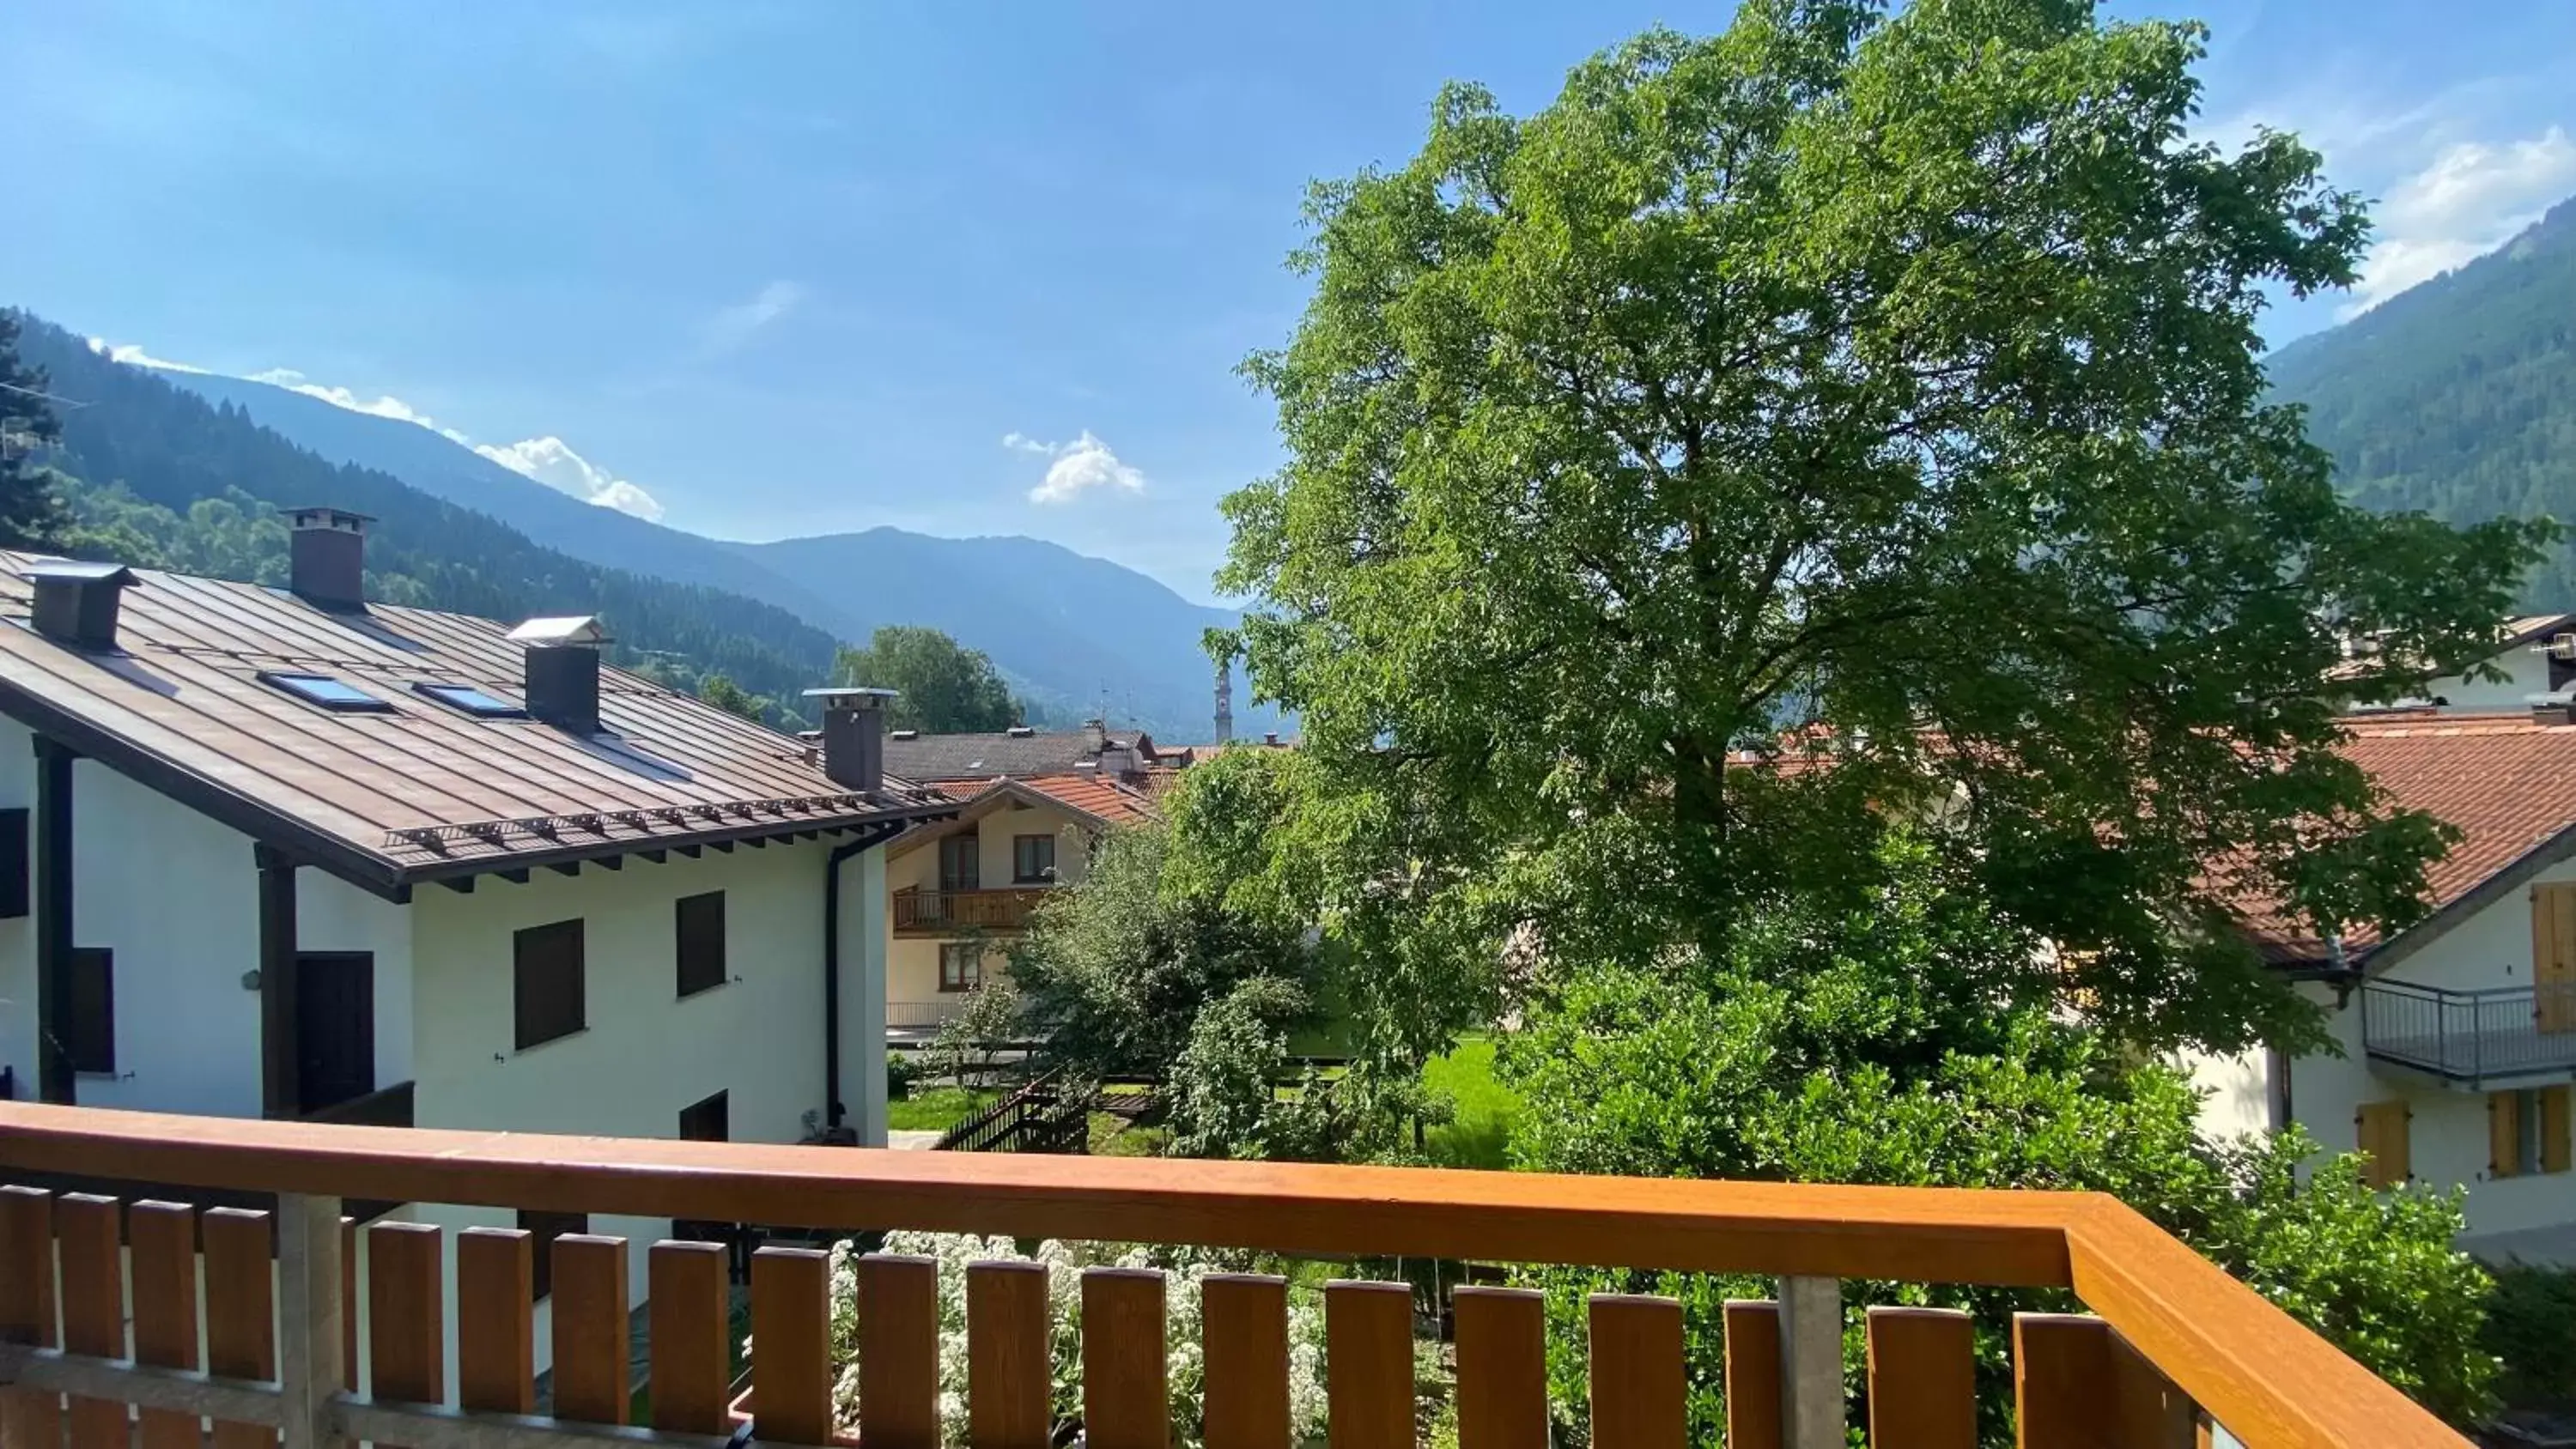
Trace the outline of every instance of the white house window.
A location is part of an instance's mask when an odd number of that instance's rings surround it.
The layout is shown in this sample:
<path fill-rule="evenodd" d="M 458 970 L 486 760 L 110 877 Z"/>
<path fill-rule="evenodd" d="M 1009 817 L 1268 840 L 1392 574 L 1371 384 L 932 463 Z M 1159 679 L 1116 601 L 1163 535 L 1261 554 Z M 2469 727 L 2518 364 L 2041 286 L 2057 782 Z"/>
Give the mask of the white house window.
<path fill-rule="evenodd" d="M 1051 882 L 1055 877 L 1055 837 L 1051 834 L 1022 834 L 1014 836 L 1014 883 L 1025 885 Z"/>
<path fill-rule="evenodd" d="M 960 992 L 972 990 L 981 985 L 982 944 L 978 942 L 947 942 L 940 945 L 940 991 L 945 992 Z"/>

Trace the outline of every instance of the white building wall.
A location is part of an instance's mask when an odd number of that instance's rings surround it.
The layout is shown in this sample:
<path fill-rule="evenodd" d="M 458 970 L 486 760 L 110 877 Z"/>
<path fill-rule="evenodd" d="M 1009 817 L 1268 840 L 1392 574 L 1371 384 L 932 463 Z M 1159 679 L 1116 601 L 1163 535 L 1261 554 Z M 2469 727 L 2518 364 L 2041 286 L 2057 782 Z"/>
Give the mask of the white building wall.
<path fill-rule="evenodd" d="M 2508 676 L 2503 682 L 2486 681 L 2472 682 L 2458 675 L 2436 679 L 2428 686 L 2427 699 L 2442 699 L 2446 708 L 2475 712 L 2527 710 L 2530 696 L 2548 692 L 2548 662 L 2545 656 L 2533 652 L 2526 646 L 2517 646 L 2498 655 L 2489 661 Z"/>
<path fill-rule="evenodd" d="M 681 1110 L 721 1090 L 726 1092 L 733 1140 L 780 1143 L 798 1141 L 824 1111 L 822 922 L 828 840 L 646 862 L 633 856 L 619 872 L 587 865 L 576 878 L 538 869 L 524 886 L 485 876 L 470 895 L 434 886 L 415 892 L 412 954 L 415 1109 L 418 1126 L 675 1139 Z M 522 1052 L 514 1047 L 514 932 L 576 916 L 585 921 L 585 1030 Z M 676 997 L 676 899 L 710 890 L 725 891 L 728 983 L 685 999 Z M 670 1232 L 668 1219 L 594 1215 L 591 1230 L 628 1239 L 633 1300 L 645 1298 L 650 1244 Z M 846 897 L 845 988 L 863 997 L 883 989 L 854 945 L 883 922 L 856 888 Z M 451 1228 L 516 1225 L 510 1211 L 423 1204 L 413 1216 Z M 540 1367 L 548 1361 L 549 1305 L 539 1304 L 536 1330 Z M 874 1113 L 882 1122 L 882 1025 L 876 1034 Z M 855 860 L 843 870 L 854 888 L 863 873 Z"/>
<path fill-rule="evenodd" d="M 2274 1114 L 2269 1077 L 2271 1053 L 2263 1047 L 2239 1053 L 2221 1054 L 2190 1050 L 2181 1053 L 2180 1062 L 2192 1085 L 2203 1094 L 2198 1126 L 2204 1135 L 2222 1139 L 2272 1131 Z"/>

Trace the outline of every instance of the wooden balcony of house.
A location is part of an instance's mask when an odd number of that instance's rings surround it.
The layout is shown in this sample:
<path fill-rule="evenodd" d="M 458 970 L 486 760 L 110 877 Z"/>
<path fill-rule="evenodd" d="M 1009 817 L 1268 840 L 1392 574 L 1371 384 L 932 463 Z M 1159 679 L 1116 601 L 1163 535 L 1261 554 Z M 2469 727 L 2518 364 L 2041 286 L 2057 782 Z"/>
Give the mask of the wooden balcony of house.
<path fill-rule="evenodd" d="M 241 1445 L 310 1449 L 362 1439 L 429 1449 L 718 1449 L 729 1441 L 931 1449 L 942 1442 L 940 1285 L 932 1261 L 882 1255 L 856 1260 L 856 1409 L 837 1416 L 829 1254 L 764 1246 L 752 1258 L 748 1400 L 729 1379 L 726 1263 L 718 1245 L 667 1241 L 650 1246 L 649 1426 L 630 1426 L 625 1242 L 570 1234 L 552 1245 L 552 1401 L 535 1412 L 528 1233 L 404 1222 L 345 1228 L 341 1204 L 355 1197 L 643 1217 L 1201 1245 L 1339 1260 L 1421 1259 L 1764 1275 L 1778 1291 L 1723 1312 L 1726 1441 L 1737 1449 L 1840 1449 L 1846 1442 L 1845 1326 L 1855 1326 L 1856 1423 L 1878 1449 L 1964 1449 L 1980 1442 L 1971 1354 L 1980 1333 L 2011 1345 L 2018 1443 L 2031 1449 L 2206 1445 L 2219 1427 L 2250 1449 L 2466 1449 L 2438 1420 L 2130 1209 L 2102 1195 L 1567 1177 L 1425 1169 L 913 1152 L 368 1128 L 0 1104 L 0 1184 L 42 1172 L 276 1194 L 268 1213 L 0 1188 L 0 1398 L 13 1445 L 125 1445 L 139 1414 L 140 1442 Z M 1045 1449 L 1076 1429 L 1097 1449 L 1157 1449 L 1170 1441 L 1166 1293 L 1200 1290 L 1207 1449 L 1285 1449 L 1291 1440 L 1289 1285 L 1276 1276 L 1222 1275 L 1182 1291 L 1155 1270 L 1093 1269 L 1082 1278 L 1073 1406 L 1051 1405 L 1047 1271 L 1023 1260 L 966 1269 L 964 1422 L 977 1449 Z M 1418 1439 L 1416 1290 L 1354 1277 L 1322 1287 L 1322 1381 L 1332 1449 L 1409 1449 Z M 1531 1290 L 1468 1286 L 1453 1299 L 1453 1387 L 1459 1449 L 1543 1449 L 1550 1441 L 1545 1301 Z M 1682 1305 L 1660 1296 L 1602 1295 L 1587 1310 L 1591 1441 L 1602 1449 L 1681 1449 L 1691 1382 Z M 1909 1281 L 2054 1289 L 2085 1312 L 2019 1314 L 1990 1324 L 1950 1310 L 1862 1306 L 1862 1285 Z M 367 1363 L 352 1357 L 359 1316 L 368 1324 Z"/>
<path fill-rule="evenodd" d="M 2469 1091 L 2576 1080 L 2576 985 L 2557 983 L 2475 990 L 2449 989 L 2382 979 L 2365 984 L 2360 992 L 2365 1052 L 2372 1060 L 2426 1075 Z"/>
<path fill-rule="evenodd" d="M 1024 929 L 1030 912 L 1048 895 L 1049 886 L 982 889 L 936 890 L 909 888 L 893 892 L 893 930 L 897 936 L 951 936 L 966 932 L 1016 933 Z"/>

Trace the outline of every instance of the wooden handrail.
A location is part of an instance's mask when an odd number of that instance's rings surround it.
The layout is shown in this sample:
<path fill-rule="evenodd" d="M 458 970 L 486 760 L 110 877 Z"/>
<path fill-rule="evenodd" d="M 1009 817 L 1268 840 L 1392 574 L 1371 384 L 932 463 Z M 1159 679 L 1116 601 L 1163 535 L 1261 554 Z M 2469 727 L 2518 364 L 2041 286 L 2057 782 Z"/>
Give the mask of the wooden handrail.
<path fill-rule="evenodd" d="M 692 1219 L 1206 1245 L 1334 1256 L 1425 1256 L 1501 1262 L 2070 1288 L 2251 1449 L 2462 1449 L 2464 1442 L 2430 1414 L 2124 1205 L 2100 1194 L 1610 1178 L 1412 1168 L 943 1153 L 378 1128 L 174 1116 L 0 1103 L 0 1168 L 157 1180 L 205 1187 Z"/>

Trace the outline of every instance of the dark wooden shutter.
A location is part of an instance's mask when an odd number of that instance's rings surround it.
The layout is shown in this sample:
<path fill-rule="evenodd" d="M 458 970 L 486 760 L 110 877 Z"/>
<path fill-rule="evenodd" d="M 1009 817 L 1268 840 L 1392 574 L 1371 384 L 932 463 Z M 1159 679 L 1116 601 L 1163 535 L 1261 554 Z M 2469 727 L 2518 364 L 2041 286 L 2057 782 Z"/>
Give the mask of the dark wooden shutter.
<path fill-rule="evenodd" d="M 2570 1088 L 2564 1084 L 2541 1089 L 2538 1094 L 2540 1111 L 2540 1170 L 2545 1173 L 2566 1172 L 2570 1165 Z"/>
<path fill-rule="evenodd" d="M 584 949 L 583 921 L 575 919 L 515 932 L 515 1046 L 522 1051 L 582 1030 L 585 1024 Z"/>
<path fill-rule="evenodd" d="M 729 1092 L 720 1091 L 682 1110 L 679 1116 L 679 1136 L 682 1141 L 729 1142 Z"/>
<path fill-rule="evenodd" d="M 296 1037 L 300 1061 L 298 1076 L 298 1111 L 309 1114 L 370 1093 L 376 1088 L 373 958 L 371 953 L 298 953 L 296 977 Z"/>
<path fill-rule="evenodd" d="M 0 919 L 25 918 L 30 912 L 30 810 L 23 807 L 0 809 Z"/>
<path fill-rule="evenodd" d="M 684 897 L 676 902 L 677 995 L 683 998 L 725 983 L 727 979 L 725 894 L 719 891 Z"/>
<path fill-rule="evenodd" d="M 112 1074 L 117 1070 L 112 951 L 106 948 L 75 948 L 69 953 L 66 1010 L 57 1018 L 72 1069 L 79 1073 Z"/>
<path fill-rule="evenodd" d="M 532 1237 L 532 1300 L 542 1300 L 551 1294 L 552 1249 L 555 1239 L 566 1234 L 588 1234 L 589 1216 L 583 1213 L 564 1213 L 521 1210 L 517 1214 L 517 1226 Z"/>

